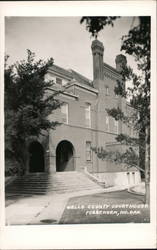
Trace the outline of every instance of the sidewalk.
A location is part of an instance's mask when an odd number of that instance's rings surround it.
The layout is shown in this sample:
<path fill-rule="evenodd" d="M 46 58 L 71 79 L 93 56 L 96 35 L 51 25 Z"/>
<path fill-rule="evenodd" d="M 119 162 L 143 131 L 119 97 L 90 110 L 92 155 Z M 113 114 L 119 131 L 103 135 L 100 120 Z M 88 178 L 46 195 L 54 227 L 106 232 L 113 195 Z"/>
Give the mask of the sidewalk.
<path fill-rule="evenodd" d="M 139 196 L 135 193 L 130 193 L 122 186 L 103 189 L 101 187 L 100 189 L 80 191 L 74 192 L 69 192 L 58 194 L 51 192 L 45 195 L 22 196 L 11 198 L 6 201 L 7 206 L 6 209 L 6 225 L 35 225 L 54 224 L 79 223 L 79 221 L 83 223 L 91 223 L 92 221 L 108 222 L 108 218 L 103 215 L 103 221 L 99 218 L 90 216 L 90 220 L 85 214 L 86 211 L 76 210 L 66 210 L 69 205 L 77 205 L 82 204 L 86 206 L 88 203 L 99 204 L 103 204 L 103 203 L 111 205 L 112 204 L 123 204 L 127 203 L 134 204 L 143 204 L 143 197 Z M 149 211 L 143 212 L 140 218 L 140 222 L 149 221 Z M 138 188 L 137 186 L 131 189 L 135 191 L 139 190 L 143 190 L 143 184 Z M 130 212 L 126 214 L 128 218 Z M 127 223 L 127 218 L 125 218 Z M 118 222 L 120 218 L 119 216 Z"/>
<path fill-rule="evenodd" d="M 19 225 L 42 224 L 49 223 L 54 224 L 58 224 L 64 211 L 66 205 L 69 199 L 74 197 L 81 196 L 90 195 L 92 194 L 113 192 L 117 190 L 124 190 L 124 187 L 111 187 L 103 190 L 102 188 L 95 190 L 88 190 L 76 192 L 57 194 L 52 192 L 47 194 L 48 195 L 37 195 L 29 197 L 28 196 L 24 196 L 16 198 L 11 200 L 11 199 L 7 201 L 8 205 L 6 208 L 6 225 Z"/>
<path fill-rule="evenodd" d="M 132 186 L 134 187 L 129 188 L 129 192 L 130 192 L 140 195 L 145 195 L 145 183 L 143 182 L 141 183 L 139 184 L 141 185 Z"/>
<path fill-rule="evenodd" d="M 27 197 L 22 197 L 16 200 L 7 207 L 6 208 L 6 225 L 17 225 L 36 224 L 44 224 L 40 221 L 51 218 L 54 223 L 58 223 L 61 217 L 64 210 L 65 206 L 69 199 L 70 198 L 77 196 L 102 192 L 102 188 L 98 190 L 93 190 L 69 193 L 60 194 L 50 193 L 46 195 L 35 196 Z"/>

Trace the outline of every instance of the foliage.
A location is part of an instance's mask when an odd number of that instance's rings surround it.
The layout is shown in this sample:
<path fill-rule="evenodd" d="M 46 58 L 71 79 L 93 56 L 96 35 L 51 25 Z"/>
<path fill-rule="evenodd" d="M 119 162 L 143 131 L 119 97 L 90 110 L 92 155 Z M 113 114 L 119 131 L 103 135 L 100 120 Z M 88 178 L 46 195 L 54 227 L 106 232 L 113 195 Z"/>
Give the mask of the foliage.
<path fill-rule="evenodd" d="M 122 154 L 115 152 L 111 152 L 99 153 L 97 157 L 106 159 L 109 158 L 115 161 L 115 159 L 126 162 L 127 157 L 128 159 L 128 163 L 131 167 L 131 160 L 135 164 L 134 160 L 137 159 L 137 153 L 135 154 L 133 153 L 134 149 L 133 146 L 139 146 L 139 160 L 135 162 L 138 163 L 140 168 L 145 168 L 145 160 L 146 144 L 148 150 L 150 147 L 150 81 L 150 21 L 151 21 L 149 16 L 140 16 L 138 24 L 130 29 L 127 35 L 122 37 L 122 43 L 121 50 L 129 55 L 133 56 L 137 64 L 137 73 L 134 72 L 130 67 L 126 65 L 123 69 L 121 73 L 122 77 L 121 81 L 118 80 L 115 89 L 115 93 L 122 98 L 130 98 L 130 107 L 134 110 L 129 117 L 124 115 L 123 111 L 119 107 L 107 110 L 108 114 L 113 117 L 117 120 L 121 120 L 129 126 L 133 126 L 134 129 L 139 136 L 139 139 L 122 134 L 116 138 L 118 142 L 130 146 L 130 151 L 126 151 L 126 154 Z M 81 23 L 86 21 L 86 27 L 89 32 L 94 36 L 100 31 L 108 24 L 113 26 L 114 22 L 118 17 L 84 17 L 81 19 Z M 132 87 L 126 89 L 124 85 L 126 81 L 131 82 Z M 146 135 L 146 130 L 148 134 Z"/>
<path fill-rule="evenodd" d="M 85 22 L 86 24 L 86 28 L 92 35 L 93 36 L 97 37 L 98 32 L 102 30 L 106 25 L 110 25 L 113 26 L 114 19 L 115 20 L 119 17 L 111 16 L 107 17 L 97 16 L 85 17 L 85 16 L 81 18 L 80 22 L 81 24 Z"/>
<path fill-rule="evenodd" d="M 8 56 L 6 56 L 5 61 L 5 151 L 6 157 L 14 157 L 18 161 L 21 168 L 24 168 L 25 163 L 25 159 L 26 141 L 30 136 L 34 136 L 38 137 L 44 133 L 42 132 L 50 129 L 54 129 L 59 122 L 54 121 L 50 121 L 47 116 L 54 110 L 58 108 L 62 104 L 55 98 L 56 92 L 54 93 L 48 94 L 48 90 L 52 87 L 53 83 L 52 81 L 45 81 L 45 75 L 49 67 L 53 65 L 53 59 L 51 58 L 46 61 L 41 60 L 35 61 L 35 54 L 28 50 L 27 51 L 27 59 L 16 63 L 10 66 L 7 66 L 7 62 Z"/>
<path fill-rule="evenodd" d="M 129 147 L 127 148 L 125 152 L 121 152 L 117 150 L 111 151 L 113 150 L 105 150 L 104 148 L 98 149 L 93 147 L 92 149 L 97 155 L 100 159 L 114 162 L 116 164 L 124 164 L 131 167 L 137 167 L 138 165 L 139 158 L 136 152 L 135 148 Z M 142 171 L 144 170 L 140 168 L 139 168 L 137 168 L 141 170 Z"/>
<path fill-rule="evenodd" d="M 137 147 L 139 144 L 139 138 L 133 137 L 131 137 L 125 134 L 119 134 L 116 138 L 117 142 L 122 142 L 120 143 L 124 144 L 128 146 Z"/>
<path fill-rule="evenodd" d="M 139 136 L 139 149 L 140 155 L 139 163 L 140 167 L 145 169 L 145 151 L 146 145 L 150 145 L 150 17 L 139 17 L 139 24 L 135 27 L 130 30 L 127 36 L 123 36 L 122 41 L 123 41 L 122 45 L 121 50 L 123 50 L 128 54 L 134 57 L 137 64 L 138 74 L 135 74 L 132 69 L 128 67 L 126 71 L 125 68 L 122 74 L 123 81 L 131 80 L 132 84 L 132 88 L 129 88 L 128 90 L 130 97 L 130 103 L 131 107 L 135 110 L 133 122 L 134 128 L 138 132 Z M 147 129 L 148 136 L 146 136 L 146 131 Z"/>

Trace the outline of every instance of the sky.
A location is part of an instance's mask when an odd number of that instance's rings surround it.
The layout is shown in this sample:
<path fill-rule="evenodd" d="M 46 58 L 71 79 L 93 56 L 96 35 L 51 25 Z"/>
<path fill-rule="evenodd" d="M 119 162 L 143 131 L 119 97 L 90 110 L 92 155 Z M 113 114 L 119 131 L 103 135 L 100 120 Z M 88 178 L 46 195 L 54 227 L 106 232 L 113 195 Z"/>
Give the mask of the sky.
<path fill-rule="evenodd" d="M 91 44 L 93 39 L 83 24 L 81 26 L 80 21 L 81 17 L 21 17 L 5 17 L 5 53 L 10 56 L 8 63 L 11 64 L 26 58 L 26 50 L 29 49 L 36 54 L 36 59 L 46 59 L 53 57 L 55 64 L 66 69 L 73 69 L 92 80 L 93 78 L 93 68 L 92 59 Z M 98 38 L 104 45 L 104 62 L 114 67 L 115 67 L 115 56 L 121 53 L 125 53 L 120 51 L 121 43 L 121 37 L 127 34 L 131 27 L 137 23 L 137 18 L 129 17 L 123 17 L 116 20 L 114 27 L 107 26 L 98 36 Z M 133 60 L 127 55 L 128 63 L 134 67 Z"/>

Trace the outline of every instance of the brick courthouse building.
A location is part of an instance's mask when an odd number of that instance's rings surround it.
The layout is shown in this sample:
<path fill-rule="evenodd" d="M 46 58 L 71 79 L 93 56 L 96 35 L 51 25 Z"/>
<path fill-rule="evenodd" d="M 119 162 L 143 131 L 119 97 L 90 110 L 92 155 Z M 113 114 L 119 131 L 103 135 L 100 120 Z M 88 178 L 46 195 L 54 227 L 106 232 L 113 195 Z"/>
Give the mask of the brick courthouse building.
<path fill-rule="evenodd" d="M 111 150 L 123 150 L 123 146 L 117 144 L 115 137 L 120 133 L 133 133 L 120 121 L 115 120 L 107 114 L 106 109 L 119 106 L 126 113 L 129 107 L 125 100 L 115 94 L 114 90 L 117 80 L 121 80 L 121 76 L 120 72 L 122 63 L 126 63 L 126 58 L 122 55 L 116 56 L 116 69 L 108 65 L 103 61 L 104 48 L 102 43 L 96 39 L 92 43 L 93 65 L 93 81 L 88 80 L 87 78 L 72 70 L 66 70 L 55 65 L 52 66 L 45 77 L 55 81 L 54 89 L 62 89 L 63 86 L 65 90 L 58 98 L 64 101 L 64 105 L 55 111 L 49 117 L 50 120 L 62 122 L 62 125 L 57 126 L 56 130 L 50 130 L 47 136 L 38 140 L 32 138 L 28 144 L 28 151 L 27 172 L 51 172 L 49 173 L 68 171 L 85 171 L 91 174 L 100 181 L 105 182 L 105 186 L 124 185 L 128 185 L 140 182 L 140 173 L 135 169 L 122 165 L 117 165 L 107 161 L 102 161 L 90 148 L 95 147 L 99 150 L 103 148 Z"/>

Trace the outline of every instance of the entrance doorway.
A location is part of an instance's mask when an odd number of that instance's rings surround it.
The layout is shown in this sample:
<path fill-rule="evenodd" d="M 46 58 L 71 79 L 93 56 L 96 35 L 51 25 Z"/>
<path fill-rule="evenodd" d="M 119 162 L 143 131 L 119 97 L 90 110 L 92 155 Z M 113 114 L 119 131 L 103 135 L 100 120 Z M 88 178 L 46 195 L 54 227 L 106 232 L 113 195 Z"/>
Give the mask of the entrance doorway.
<path fill-rule="evenodd" d="M 56 171 L 60 172 L 63 171 L 73 171 L 75 170 L 74 165 L 74 148 L 71 142 L 64 140 L 59 143 L 56 150 Z"/>
<path fill-rule="evenodd" d="M 29 155 L 30 153 L 29 162 L 29 172 L 44 172 L 44 151 L 43 147 L 39 142 L 35 141 L 34 141 L 30 144 L 29 149 Z"/>

